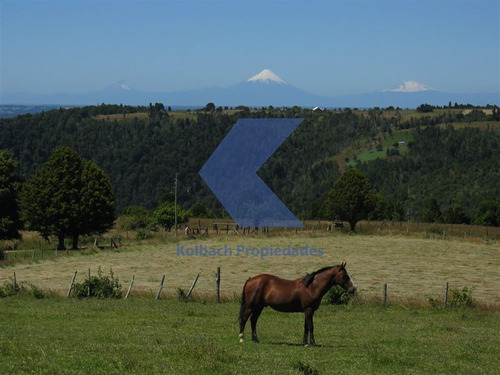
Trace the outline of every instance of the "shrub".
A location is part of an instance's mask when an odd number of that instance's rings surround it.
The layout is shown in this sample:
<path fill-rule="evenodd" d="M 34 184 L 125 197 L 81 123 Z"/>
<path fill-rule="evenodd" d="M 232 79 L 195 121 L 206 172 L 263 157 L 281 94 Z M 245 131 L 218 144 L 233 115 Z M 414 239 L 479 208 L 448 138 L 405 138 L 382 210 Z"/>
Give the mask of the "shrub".
<path fill-rule="evenodd" d="M 474 289 L 473 287 L 471 288 L 465 287 L 461 290 L 455 289 L 450 290 L 451 294 L 449 301 L 449 306 L 458 308 L 469 307 L 475 307 L 475 301 L 473 297 L 473 293 Z"/>
<path fill-rule="evenodd" d="M 137 239 L 135 240 L 144 240 L 148 238 L 148 231 L 146 229 L 142 228 L 141 228 L 137 230 L 135 238 Z"/>
<path fill-rule="evenodd" d="M 343 288 L 337 285 L 336 285 L 331 288 L 323 298 L 323 302 L 327 304 L 337 305 L 344 304 L 348 304 L 352 298 L 352 295 L 348 294 Z"/>
<path fill-rule="evenodd" d="M 187 295 L 187 293 L 182 287 L 178 287 L 180 288 L 177 288 L 177 295 L 179 300 L 185 300 Z"/>
<path fill-rule="evenodd" d="M 86 297 L 88 296 L 88 288 L 90 282 L 90 297 L 101 298 L 122 298 L 121 284 L 119 282 L 118 278 L 115 278 L 113 273 L 110 269 L 110 276 L 104 276 L 100 267 L 98 267 L 98 276 L 91 276 L 90 280 L 86 280 L 82 283 L 78 283 L 74 285 L 74 291 L 75 295 L 79 298 Z"/>
<path fill-rule="evenodd" d="M 14 285 L 12 281 L 13 280 L 6 282 L 5 282 L 3 286 L 0 286 L 0 298 L 2 298 L 17 295 L 21 290 L 21 286 L 18 284 Z"/>

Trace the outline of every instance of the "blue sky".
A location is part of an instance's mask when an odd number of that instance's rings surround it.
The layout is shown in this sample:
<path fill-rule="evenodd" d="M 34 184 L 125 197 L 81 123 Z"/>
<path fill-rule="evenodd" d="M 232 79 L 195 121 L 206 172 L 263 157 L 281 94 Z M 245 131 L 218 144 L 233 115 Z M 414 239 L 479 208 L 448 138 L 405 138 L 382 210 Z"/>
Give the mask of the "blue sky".
<path fill-rule="evenodd" d="M 271 69 L 287 82 L 312 93 L 323 95 L 362 93 L 394 88 L 406 81 L 415 81 L 444 92 L 488 92 L 500 90 L 500 1 L 425 0 L 279 1 L 48 1 L 0 0 L 1 24 L 0 46 L 1 89 L 3 93 L 22 92 L 42 94 L 64 92 L 73 93 L 100 90 L 122 79 L 135 89 L 149 91 L 176 91 L 218 86 L 227 87 L 249 78 L 265 68 Z"/>

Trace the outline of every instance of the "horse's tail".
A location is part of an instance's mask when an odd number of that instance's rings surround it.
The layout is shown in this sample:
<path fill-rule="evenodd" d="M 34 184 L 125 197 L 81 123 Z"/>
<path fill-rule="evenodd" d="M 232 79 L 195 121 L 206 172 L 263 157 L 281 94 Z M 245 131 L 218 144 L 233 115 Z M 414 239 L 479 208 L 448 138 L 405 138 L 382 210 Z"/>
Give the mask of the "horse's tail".
<path fill-rule="evenodd" d="M 245 283 L 243 287 L 241 301 L 241 305 L 239 314 L 238 321 L 241 321 L 242 320 L 242 316 L 246 306 L 245 293 L 245 289 L 247 284 L 250 279 L 249 277 Z"/>

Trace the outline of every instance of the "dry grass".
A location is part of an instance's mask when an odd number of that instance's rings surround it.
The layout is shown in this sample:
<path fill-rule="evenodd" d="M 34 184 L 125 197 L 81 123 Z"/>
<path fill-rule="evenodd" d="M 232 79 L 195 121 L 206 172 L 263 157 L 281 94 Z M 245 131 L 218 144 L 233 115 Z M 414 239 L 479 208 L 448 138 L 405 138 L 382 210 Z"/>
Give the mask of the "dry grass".
<path fill-rule="evenodd" d="M 131 277 L 135 275 L 134 292 L 144 294 L 155 293 L 162 275 L 166 275 L 164 291 L 166 295 L 174 295 L 179 287 L 188 290 L 194 277 L 201 273 L 194 293 L 200 296 L 212 295 L 214 290 L 214 272 L 219 265 L 222 269 L 221 284 L 222 294 L 227 298 L 239 295 L 244 282 L 248 277 L 261 273 L 272 273 L 285 278 L 294 279 L 324 266 L 337 264 L 346 259 L 350 273 L 363 296 L 367 298 L 381 295 L 382 283 L 388 283 L 389 297 L 426 299 L 430 297 L 441 298 L 446 281 L 450 283 L 450 288 L 475 287 L 474 296 L 478 301 L 500 304 L 500 247 L 498 243 L 476 243 L 467 241 L 418 238 L 398 236 L 350 235 L 314 233 L 248 237 L 226 236 L 212 237 L 195 241 L 206 246 L 220 247 L 226 245 L 234 249 L 231 257 L 178 257 L 176 243 L 154 241 L 148 244 L 133 244 L 119 250 L 90 251 L 59 257 L 53 260 L 42 260 L 25 264 L 18 264 L 0 269 L 0 282 L 6 281 L 16 272 L 17 278 L 34 284 L 41 289 L 49 289 L 61 294 L 65 293 L 74 271 L 78 271 L 77 283 L 83 281 L 89 267 L 94 274 L 100 266 L 106 274 L 111 267 L 126 288 Z M 239 243 L 248 247 L 283 246 L 304 246 L 324 248 L 324 257 L 267 257 L 263 259 L 236 255 L 236 248 Z M 192 245 L 196 242 L 180 241 L 180 245 Z"/>

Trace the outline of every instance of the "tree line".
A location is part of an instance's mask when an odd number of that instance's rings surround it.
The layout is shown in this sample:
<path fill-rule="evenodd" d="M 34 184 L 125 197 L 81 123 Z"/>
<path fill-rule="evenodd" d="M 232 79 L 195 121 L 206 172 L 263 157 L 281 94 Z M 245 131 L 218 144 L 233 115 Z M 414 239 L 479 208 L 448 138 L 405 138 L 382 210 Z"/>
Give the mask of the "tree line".
<path fill-rule="evenodd" d="M 18 164 L 18 182 L 32 180 L 59 146 L 69 147 L 85 160 L 94 162 L 108 178 L 115 201 L 114 215 L 123 214 L 129 206 L 141 207 L 151 212 L 168 201 L 167 197 L 172 195 L 176 172 L 179 180 L 178 200 L 185 211 L 192 208 L 206 216 L 225 216 L 224 209 L 197 173 L 239 117 L 298 117 L 306 119 L 257 173 L 299 219 L 327 218 L 331 216 L 325 208 L 331 189 L 343 170 L 338 158 L 347 147 L 357 147 L 400 131 L 410 132 L 414 136 L 406 154 L 389 153 L 386 158 L 368 162 L 359 162 L 356 166 L 369 180 L 381 199 L 370 215 L 374 218 L 405 220 L 428 220 L 426 205 L 431 198 L 436 200 L 440 215 L 432 217 L 434 221 L 461 221 L 456 217 L 464 217 L 471 222 L 480 223 L 476 210 L 487 201 L 498 202 L 500 198 L 498 173 L 500 136 L 497 127 L 480 129 L 466 126 L 477 121 L 497 122 L 498 108 L 493 106 L 492 115 L 478 109 L 465 113 L 458 110 L 404 119 L 401 111 L 389 109 L 318 111 L 297 107 L 252 109 L 242 106 L 232 111 L 226 111 L 212 103 L 203 108 L 175 115 L 162 104 L 155 103 L 147 107 L 105 105 L 47 111 L 43 113 L 0 120 L 0 149 L 9 150 Z M 463 123 L 464 127 L 445 126 L 452 123 Z M 134 113 L 147 113 L 147 116 L 125 116 Z M 495 225 L 493 220 L 482 220 L 487 224 Z"/>

